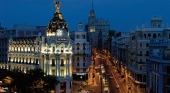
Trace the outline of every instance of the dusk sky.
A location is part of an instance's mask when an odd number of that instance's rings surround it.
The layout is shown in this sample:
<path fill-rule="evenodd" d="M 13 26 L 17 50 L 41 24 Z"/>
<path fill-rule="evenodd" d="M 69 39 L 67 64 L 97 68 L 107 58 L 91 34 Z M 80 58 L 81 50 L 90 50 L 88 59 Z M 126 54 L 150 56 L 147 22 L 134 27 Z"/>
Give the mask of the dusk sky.
<path fill-rule="evenodd" d="M 106 20 L 110 20 L 110 29 L 114 29 L 118 31 L 122 31 L 129 32 L 130 30 L 134 30 L 137 26 L 140 27 L 144 24 L 150 26 L 150 19 L 155 15 L 161 17 L 165 26 L 169 25 L 170 27 L 170 0 L 59 0 L 59 1 L 63 2 L 60 8 L 60 12 L 62 13 L 64 19 L 67 21 L 69 28 L 70 31 L 75 30 L 77 30 L 77 24 L 80 22 L 84 23 L 88 21 L 88 17 L 89 13 L 92 8 L 92 1 L 93 1 L 94 6 L 95 14 L 97 18 L 103 18 Z M 50 0 L 0 0 L 0 22 L 2 27 L 11 28 L 12 28 L 14 24 L 23 24 L 43 26 L 47 26 L 48 22 L 52 19 L 55 8 L 54 3 Z"/>

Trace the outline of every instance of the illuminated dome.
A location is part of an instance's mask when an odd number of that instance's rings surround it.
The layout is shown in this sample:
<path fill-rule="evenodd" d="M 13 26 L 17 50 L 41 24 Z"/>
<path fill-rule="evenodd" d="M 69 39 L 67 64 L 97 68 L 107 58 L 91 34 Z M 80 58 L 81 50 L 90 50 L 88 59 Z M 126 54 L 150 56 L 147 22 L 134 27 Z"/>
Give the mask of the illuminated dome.
<path fill-rule="evenodd" d="M 56 2 L 56 8 L 57 6 L 56 11 L 54 14 L 54 17 L 52 19 L 49 23 L 47 27 L 47 34 L 51 34 L 56 33 L 57 28 L 58 29 L 65 28 L 66 31 L 69 32 L 68 30 L 68 26 L 66 22 L 62 17 L 62 15 L 59 10 L 60 6 L 60 2 Z"/>

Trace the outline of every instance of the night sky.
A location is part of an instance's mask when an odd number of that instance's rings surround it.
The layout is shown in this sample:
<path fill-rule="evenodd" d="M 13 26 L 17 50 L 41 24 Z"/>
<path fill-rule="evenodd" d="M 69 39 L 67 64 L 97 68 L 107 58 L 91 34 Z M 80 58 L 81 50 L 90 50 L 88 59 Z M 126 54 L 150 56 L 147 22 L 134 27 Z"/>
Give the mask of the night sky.
<path fill-rule="evenodd" d="M 61 8 L 60 6 L 60 11 L 63 15 L 63 19 L 67 21 L 69 28 L 70 31 L 75 30 L 77 30 L 77 24 L 80 22 L 84 23 L 84 24 L 88 22 L 88 18 L 90 10 L 91 8 L 92 10 L 92 1 L 94 6 L 95 14 L 97 18 L 103 18 L 106 20 L 110 20 L 110 29 L 114 29 L 118 31 L 122 31 L 129 32 L 130 30 L 134 30 L 137 27 L 141 27 L 143 23 L 144 24 L 150 26 L 150 19 L 155 15 L 162 18 L 163 19 L 163 23 L 165 26 L 169 25 L 170 27 L 170 0 L 60 0 L 62 3 Z M 12 28 L 14 24 L 23 24 L 43 26 L 47 26 L 48 22 L 52 19 L 55 8 L 54 3 L 50 0 L 0 0 L 0 22 L 2 27 L 11 28 Z"/>

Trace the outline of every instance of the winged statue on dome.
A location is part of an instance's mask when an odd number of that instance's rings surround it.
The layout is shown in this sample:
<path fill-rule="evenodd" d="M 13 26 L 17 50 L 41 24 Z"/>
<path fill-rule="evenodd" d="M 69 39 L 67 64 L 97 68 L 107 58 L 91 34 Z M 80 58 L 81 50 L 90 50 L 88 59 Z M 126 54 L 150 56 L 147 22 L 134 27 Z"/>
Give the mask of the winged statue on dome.
<path fill-rule="evenodd" d="M 53 4 L 54 3 L 56 8 L 56 12 L 59 13 L 61 11 L 59 11 L 61 3 L 61 2 L 54 0 L 53 0 Z"/>

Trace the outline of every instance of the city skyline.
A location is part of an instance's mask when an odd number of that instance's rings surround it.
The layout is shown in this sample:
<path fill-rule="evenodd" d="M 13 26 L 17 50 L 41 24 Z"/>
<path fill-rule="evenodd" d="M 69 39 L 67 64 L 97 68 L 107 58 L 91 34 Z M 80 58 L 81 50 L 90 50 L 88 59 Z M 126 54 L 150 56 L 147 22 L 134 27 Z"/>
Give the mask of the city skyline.
<path fill-rule="evenodd" d="M 150 1 L 144 0 L 109 0 L 105 1 L 99 0 L 58 0 L 62 2 L 61 8 L 60 10 L 63 15 L 63 17 L 66 21 L 68 24 L 70 32 L 71 31 L 76 30 L 78 29 L 77 24 L 80 22 L 84 23 L 84 24 L 88 22 L 88 17 L 89 13 L 92 8 L 92 1 L 93 3 L 93 7 L 95 11 L 95 14 L 97 18 L 102 18 L 106 20 L 110 20 L 110 29 L 115 29 L 113 30 L 128 32 L 131 30 L 133 30 L 137 27 L 142 27 L 143 24 L 150 26 L 150 22 L 149 20 L 155 15 L 162 18 L 163 22 L 162 23 L 166 26 L 170 23 L 170 19 L 169 17 L 170 15 L 168 3 L 170 3 L 170 1 L 166 0 L 148 0 Z M 25 24 L 23 23 L 30 25 L 40 25 L 47 26 L 49 21 L 50 21 L 53 16 L 53 14 L 55 11 L 55 6 L 52 0 L 44 1 L 36 0 L 19 0 L 15 1 L 7 0 L 2 0 L 0 3 L 1 8 L 0 9 L 0 22 L 2 27 L 8 28 L 12 28 L 14 24 Z"/>

